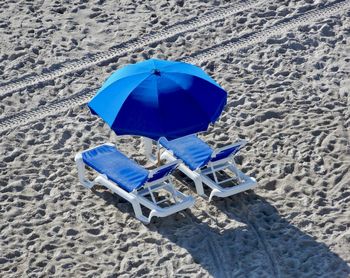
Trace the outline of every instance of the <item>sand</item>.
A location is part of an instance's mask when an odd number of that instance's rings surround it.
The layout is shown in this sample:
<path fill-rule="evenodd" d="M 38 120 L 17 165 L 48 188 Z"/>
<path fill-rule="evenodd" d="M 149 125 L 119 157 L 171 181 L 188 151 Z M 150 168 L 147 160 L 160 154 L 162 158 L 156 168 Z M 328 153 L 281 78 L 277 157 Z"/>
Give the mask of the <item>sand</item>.
<path fill-rule="evenodd" d="M 17 126 L 0 133 L 0 277 L 350 277 L 350 191 L 349 187 L 350 169 L 350 84 L 349 11 L 345 10 L 337 15 L 310 23 L 240 50 L 212 58 L 199 64 L 229 92 L 228 104 L 220 120 L 201 136 L 215 148 L 243 138 L 250 142 L 237 158 L 238 165 L 246 173 L 256 178 L 259 184 L 257 189 L 222 199 L 217 198 L 210 202 L 196 195 L 192 182 L 176 173 L 178 190 L 197 197 L 195 207 L 172 216 L 153 220 L 151 224 L 145 225 L 135 219 L 130 204 L 102 189 L 88 190 L 79 185 L 73 156 L 80 151 L 108 141 L 115 142 L 122 151 L 143 165 L 148 162 L 140 151 L 140 139 L 135 137 L 117 137 L 83 105 Z M 31 75 L 51 71 L 69 62 L 83 60 L 145 34 L 155 33 L 167 27 L 217 9 L 236 5 L 235 1 L 121 1 L 39 1 L 29 2 L 6 1 L 0 5 L 0 64 L 1 84 L 5 85 Z M 46 105 L 87 88 L 98 88 L 111 72 L 124 65 L 152 57 L 180 60 L 193 56 L 224 41 L 267 29 L 287 17 L 297 17 L 312 9 L 319 9 L 333 1 L 280 1 L 272 0 L 224 19 L 134 51 L 123 56 L 0 97 L 1 118 Z"/>

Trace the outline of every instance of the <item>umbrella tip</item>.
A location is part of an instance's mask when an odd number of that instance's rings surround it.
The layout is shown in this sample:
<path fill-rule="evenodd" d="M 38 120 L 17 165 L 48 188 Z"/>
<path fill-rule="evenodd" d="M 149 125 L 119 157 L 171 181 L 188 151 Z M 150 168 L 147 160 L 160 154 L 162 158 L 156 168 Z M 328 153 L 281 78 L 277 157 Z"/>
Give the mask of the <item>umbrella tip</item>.
<path fill-rule="evenodd" d="M 153 74 L 157 75 L 158 76 L 162 75 L 161 74 L 161 73 L 159 69 L 153 69 Z"/>

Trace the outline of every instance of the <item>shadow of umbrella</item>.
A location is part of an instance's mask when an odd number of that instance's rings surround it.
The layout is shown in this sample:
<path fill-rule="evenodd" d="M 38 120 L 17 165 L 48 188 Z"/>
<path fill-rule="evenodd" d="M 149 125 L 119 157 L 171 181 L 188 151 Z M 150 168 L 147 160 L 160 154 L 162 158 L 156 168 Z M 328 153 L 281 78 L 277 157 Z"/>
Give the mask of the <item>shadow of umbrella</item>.
<path fill-rule="evenodd" d="M 156 232 L 174 244 L 186 250 L 193 260 L 214 277 L 335 277 L 344 278 L 350 276 L 350 268 L 344 260 L 330 250 L 328 246 L 319 242 L 290 223 L 279 215 L 278 211 L 267 200 L 249 191 L 229 198 L 215 200 L 212 204 L 227 216 L 223 223 L 213 216 L 197 207 L 203 222 L 189 210 L 163 218 L 154 220 L 146 227 L 152 232 Z M 122 211 L 132 214 L 131 207 L 120 199 L 106 192 L 99 192 L 98 195 Z M 186 265 L 183 259 L 178 267 L 173 267 L 175 276 L 187 277 L 198 274 L 198 270 Z M 167 260 L 176 260 L 176 258 L 164 258 L 163 263 Z"/>

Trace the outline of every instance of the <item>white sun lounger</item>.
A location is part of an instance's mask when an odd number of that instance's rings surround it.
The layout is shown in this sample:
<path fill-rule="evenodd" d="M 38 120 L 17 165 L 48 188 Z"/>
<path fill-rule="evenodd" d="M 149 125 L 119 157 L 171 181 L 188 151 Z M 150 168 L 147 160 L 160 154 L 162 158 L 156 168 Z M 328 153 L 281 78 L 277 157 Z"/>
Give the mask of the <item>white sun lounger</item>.
<path fill-rule="evenodd" d="M 173 185 L 170 178 L 170 174 L 178 165 L 179 161 L 175 160 L 173 162 L 149 171 L 128 158 L 116 149 L 113 144 L 108 143 L 82 152 L 77 154 L 75 159 L 78 169 L 79 180 L 85 188 L 92 188 L 95 184 L 99 184 L 109 189 L 131 203 L 133 207 L 136 217 L 144 223 L 150 223 L 152 216 L 164 217 L 190 207 L 194 204 L 194 198 L 186 195 L 176 190 Z M 85 166 L 92 168 L 100 174 L 92 181 L 87 179 L 85 175 Z M 144 215 L 141 209 L 141 205 L 149 209 L 150 213 L 148 217 Z M 160 200 L 156 200 L 157 194 L 164 192 L 166 196 Z M 165 203 L 173 202 L 167 206 Z M 162 208 L 160 204 L 164 205 Z"/>
<path fill-rule="evenodd" d="M 202 196 L 205 196 L 203 184 L 212 189 L 209 198 L 209 202 L 213 196 L 222 197 L 227 197 L 256 187 L 257 183 L 255 179 L 246 175 L 237 168 L 234 159 L 234 157 L 242 147 L 247 143 L 243 140 L 231 145 L 214 150 L 195 135 L 190 135 L 169 141 L 165 138 L 161 138 L 159 142 L 165 149 L 161 157 L 169 162 L 181 159 L 183 163 L 179 165 L 178 169 L 194 181 L 197 193 Z M 224 180 L 219 180 L 218 175 L 219 171 L 230 171 L 230 177 Z M 222 186 L 222 184 L 235 181 L 235 179 L 237 184 L 227 187 Z"/>

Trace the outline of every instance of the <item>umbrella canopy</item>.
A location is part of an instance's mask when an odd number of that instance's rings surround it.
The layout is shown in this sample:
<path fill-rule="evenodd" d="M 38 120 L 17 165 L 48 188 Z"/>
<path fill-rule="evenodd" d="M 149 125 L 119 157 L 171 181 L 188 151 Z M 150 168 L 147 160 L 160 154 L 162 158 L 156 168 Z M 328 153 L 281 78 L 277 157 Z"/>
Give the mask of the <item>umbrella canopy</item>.
<path fill-rule="evenodd" d="M 207 130 L 209 124 L 216 121 L 225 105 L 227 94 L 219 85 L 200 68 L 190 64 L 180 62 L 152 59 L 123 67 L 112 74 L 106 81 L 88 105 L 92 113 L 99 115 L 118 135 L 126 134 L 144 136 L 157 140 L 163 136 L 170 140 L 176 138 L 202 131 Z"/>

